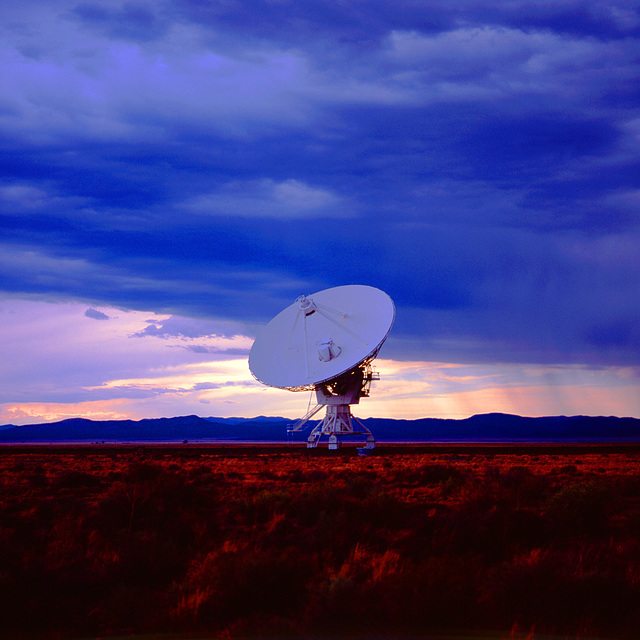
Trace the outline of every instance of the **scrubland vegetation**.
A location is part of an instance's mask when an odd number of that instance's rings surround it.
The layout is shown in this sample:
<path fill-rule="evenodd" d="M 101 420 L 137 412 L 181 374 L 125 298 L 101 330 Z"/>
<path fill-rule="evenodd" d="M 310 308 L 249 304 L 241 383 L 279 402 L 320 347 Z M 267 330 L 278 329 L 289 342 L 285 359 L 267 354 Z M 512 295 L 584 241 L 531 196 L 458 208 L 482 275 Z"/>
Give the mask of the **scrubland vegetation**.
<path fill-rule="evenodd" d="M 248 448 L 241 452 L 210 448 L 37 448 L 24 450 L 7 447 L 0 451 L 0 636 L 10 638 L 81 638 L 122 634 L 167 633 L 181 637 L 271 638 L 392 637 L 416 638 L 453 632 L 504 638 L 537 638 L 541 634 L 576 637 L 635 638 L 640 637 L 640 473 L 637 450 L 610 454 L 588 448 L 576 453 L 467 449 L 422 451 L 378 450 L 374 456 L 359 457 L 344 449 L 337 455 L 313 455 L 302 449 Z"/>

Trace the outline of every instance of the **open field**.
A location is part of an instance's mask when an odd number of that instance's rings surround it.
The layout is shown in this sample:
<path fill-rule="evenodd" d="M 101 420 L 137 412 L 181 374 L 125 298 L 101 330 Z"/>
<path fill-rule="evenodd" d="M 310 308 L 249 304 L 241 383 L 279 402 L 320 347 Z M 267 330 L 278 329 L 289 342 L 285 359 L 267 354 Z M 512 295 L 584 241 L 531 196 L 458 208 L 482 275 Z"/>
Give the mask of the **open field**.
<path fill-rule="evenodd" d="M 569 637 L 640 638 L 640 446 L 636 445 L 384 445 L 367 457 L 357 457 L 355 449 L 308 451 L 300 446 L 176 445 L 0 446 L 0 638 L 85 638 L 111 635 L 168 633 L 170 637 L 415 638 L 448 635 L 500 638 Z"/>

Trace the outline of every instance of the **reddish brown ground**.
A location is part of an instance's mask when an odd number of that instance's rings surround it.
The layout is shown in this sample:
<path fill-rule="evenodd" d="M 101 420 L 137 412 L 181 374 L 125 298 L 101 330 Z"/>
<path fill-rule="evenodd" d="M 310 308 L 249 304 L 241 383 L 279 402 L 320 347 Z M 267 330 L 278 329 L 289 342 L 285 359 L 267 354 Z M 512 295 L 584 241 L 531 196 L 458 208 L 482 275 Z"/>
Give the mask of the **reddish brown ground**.
<path fill-rule="evenodd" d="M 0 448 L 0 638 L 71 638 L 113 634 L 169 632 L 174 637 L 427 637 L 451 633 L 498 638 L 538 637 L 540 633 L 576 637 L 639 638 L 640 630 L 640 447 L 631 445 L 486 445 L 382 446 L 369 457 L 358 457 L 354 448 L 333 452 L 283 446 L 6 446 Z"/>

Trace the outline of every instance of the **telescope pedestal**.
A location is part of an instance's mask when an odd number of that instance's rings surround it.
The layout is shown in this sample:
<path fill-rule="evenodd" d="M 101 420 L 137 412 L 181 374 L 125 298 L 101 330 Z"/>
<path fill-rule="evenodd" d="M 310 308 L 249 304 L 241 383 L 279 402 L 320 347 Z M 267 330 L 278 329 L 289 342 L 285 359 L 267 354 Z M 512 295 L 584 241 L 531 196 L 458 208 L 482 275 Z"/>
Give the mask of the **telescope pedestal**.
<path fill-rule="evenodd" d="M 325 405 L 326 413 L 324 418 L 312 431 L 307 439 L 307 448 L 316 448 L 321 436 L 325 435 L 329 437 L 328 449 L 334 450 L 341 446 L 341 436 L 366 435 L 365 449 L 375 449 L 375 440 L 369 429 L 359 420 L 352 415 L 350 405 L 359 403 L 360 397 L 368 397 L 371 381 L 378 378 L 367 363 L 353 369 L 336 379 L 316 386 L 317 405 L 293 427 L 292 431 L 298 431 Z"/>
<path fill-rule="evenodd" d="M 307 448 L 316 448 L 321 435 L 329 435 L 329 440 L 328 449 L 335 450 L 341 446 L 341 437 L 365 434 L 367 436 L 365 448 L 370 449 L 375 448 L 375 440 L 369 429 L 359 420 L 352 415 L 349 404 L 327 404 L 326 409 L 326 414 L 322 422 L 315 427 L 310 434 L 307 440 Z"/>

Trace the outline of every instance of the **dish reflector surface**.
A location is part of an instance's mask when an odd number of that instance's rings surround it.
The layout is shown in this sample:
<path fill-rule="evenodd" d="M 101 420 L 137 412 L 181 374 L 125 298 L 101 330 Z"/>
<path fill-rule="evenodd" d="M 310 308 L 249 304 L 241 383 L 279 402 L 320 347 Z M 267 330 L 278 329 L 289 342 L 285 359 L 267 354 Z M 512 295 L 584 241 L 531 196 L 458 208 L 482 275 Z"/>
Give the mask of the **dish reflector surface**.
<path fill-rule="evenodd" d="M 252 373 L 259 381 L 269 386 L 287 389 L 309 388 L 332 379 L 352 369 L 369 358 L 375 356 L 390 331 L 395 318 L 395 308 L 390 296 L 377 288 L 361 285 L 348 285 L 324 290 L 309 296 L 301 296 L 269 322 L 255 340 L 249 355 L 249 366 Z"/>

